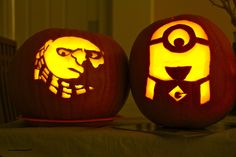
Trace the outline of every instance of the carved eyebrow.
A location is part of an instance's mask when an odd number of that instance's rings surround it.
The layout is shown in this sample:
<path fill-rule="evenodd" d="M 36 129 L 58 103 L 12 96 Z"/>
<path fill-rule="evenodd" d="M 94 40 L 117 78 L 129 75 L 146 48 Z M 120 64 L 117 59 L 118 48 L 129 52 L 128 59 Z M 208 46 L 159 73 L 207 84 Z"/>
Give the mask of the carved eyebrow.
<path fill-rule="evenodd" d="M 78 48 L 74 50 L 71 51 L 73 51 L 84 50 L 82 48 Z"/>
<path fill-rule="evenodd" d="M 73 51 L 71 49 L 60 47 L 59 47 L 55 49 L 58 50 L 56 51 L 60 50 Z"/>
<path fill-rule="evenodd" d="M 103 54 L 101 51 L 91 50 L 85 49 L 83 50 L 87 53 L 92 53 Z"/>
<path fill-rule="evenodd" d="M 85 52 L 90 52 L 101 53 L 101 51 L 93 50 L 84 49 Z"/>
<path fill-rule="evenodd" d="M 61 50 L 70 51 L 68 52 L 74 53 L 72 52 L 83 50 L 82 48 L 72 49 L 68 48 L 58 47 L 56 50 L 56 51 Z"/>

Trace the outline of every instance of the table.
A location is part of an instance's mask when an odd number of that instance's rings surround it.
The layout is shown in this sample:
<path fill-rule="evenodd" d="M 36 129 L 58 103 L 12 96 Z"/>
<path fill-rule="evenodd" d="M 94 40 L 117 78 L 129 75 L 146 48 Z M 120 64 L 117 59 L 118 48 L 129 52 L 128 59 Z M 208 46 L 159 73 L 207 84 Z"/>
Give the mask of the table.
<path fill-rule="evenodd" d="M 107 157 L 105 156 L 114 157 L 223 157 L 236 157 L 236 117 L 232 116 L 228 116 L 223 120 L 206 129 L 200 130 L 181 130 L 158 127 L 146 119 L 141 117 L 133 118 L 120 117 L 107 126 L 99 127 L 58 126 L 56 127 L 33 127 L 20 120 L 0 126 L 0 156 L 3 157 Z"/>

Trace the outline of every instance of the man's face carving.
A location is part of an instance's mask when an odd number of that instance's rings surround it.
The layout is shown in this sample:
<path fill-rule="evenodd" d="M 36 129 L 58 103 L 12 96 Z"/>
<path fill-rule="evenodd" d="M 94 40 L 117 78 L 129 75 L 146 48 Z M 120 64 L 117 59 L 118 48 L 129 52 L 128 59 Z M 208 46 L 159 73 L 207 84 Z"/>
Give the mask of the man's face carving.
<path fill-rule="evenodd" d="M 44 45 L 39 51 L 36 56 L 34 76 L 34 80 L 41 79 L 46 83 L 49 80 L 48 77 L 51 76 L 51 82 L 49 88 L 53 93 L 58 94 L 58 89 L 61 88 L 62 92 L 61 94 L 63 98 L 69 98 L 74 91 L 77 95 L 82 94 L 87 92 L 83 85 L 79 84 L 79 82 L 71 87 L 70 79 L 78 79 L 80 76 L 86 69 L 82 66 L 85 61 L 89 61 L 95 70 L 100 65 L 104 64 L 104 60 L 103 53 L 98 47 L 89 41 L 85 39 L 77 37 L 73 37 L 61 37 L 54 40 L 48 40 Z M 90 86 L 87 90 L 91 90 L 94 88 Z"/>

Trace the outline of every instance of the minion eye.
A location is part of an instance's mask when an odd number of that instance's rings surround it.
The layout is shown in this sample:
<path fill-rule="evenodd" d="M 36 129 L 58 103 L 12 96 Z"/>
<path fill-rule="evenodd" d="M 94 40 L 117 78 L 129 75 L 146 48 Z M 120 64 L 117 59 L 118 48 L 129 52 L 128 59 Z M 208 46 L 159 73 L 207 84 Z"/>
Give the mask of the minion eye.
<path fill-rule="evenodd" d="M 176 47 L 180 48 L 188 44 L 190 40 L 190 36 L 188 32 L 186 30 L 182 29 L 176 29 L 171 32 L 170 33 L 168 36 L 168 40 L 170 44 Z"/>
<path fill-rule="evenodd" d="M 172 52 L 178 53 L 182 53 L 187 51 L 193 47 L 196 43 L 198 39 L 196 37 L 194 30 L 190 27 L 186 25 L 181 24 L 177 24 L 169 28 L 164 32 L 162 40 L 163 42 L 164 47 Z"/>
<path fill-rule="evenodd" d="M 56 50 L 58 54 L 59 55 L 63 57 L 70 55 L 72 51 L 69 49 L 61 48 L 57 48 Z"/>

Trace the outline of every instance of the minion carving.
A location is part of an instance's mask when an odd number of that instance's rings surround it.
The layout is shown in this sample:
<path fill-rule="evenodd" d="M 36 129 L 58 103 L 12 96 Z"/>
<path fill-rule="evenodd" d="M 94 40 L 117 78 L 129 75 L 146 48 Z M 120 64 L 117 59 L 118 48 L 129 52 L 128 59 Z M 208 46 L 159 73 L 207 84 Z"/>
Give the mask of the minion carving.
<path fill-rule="evenodd" d="M 70 98 L 73 94 L 78 95 L 83 94 L 95 88 L 92 86 L 86 86 L 79 81 L 79 79 L 86 69 L 83 66 L 83 64 L 86 60 L 90 62 L 93 68 L 98 68 L 99 66 L 104 64 L 104 53 L 95 45 L 89 41 L 85 39 L 78 37 L 69 36 L 65 37 L 61 37 L 54 40 L 48 40 L 39 50 L 36 54 L 34 66 L 34 80 L 42 80 L 48 87 L 50 91 L 57 95 L 59 95 L 63 98 Z"/>
<path fill-rule="evenodd" d="M 210 99 L 210 82 L 209 78 L 210 68 L 210 50 L 207 35 L 201 26 L 191 21 L 185 20 L 181 20 L 177 21 L 171 22 L 157 29 L 153 34 L 151 38 L 149 50 L 150 50 L 149 65 L 149 74 L 147 79 L 146 90 L 145 96 L 152 100 L 157 99 L 155 100 L 166 98 L 175 103 L 183 103 L 185 99 L 196 99 L 200 106 L 201 105 L 206 104 Z"/>

